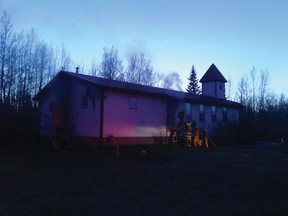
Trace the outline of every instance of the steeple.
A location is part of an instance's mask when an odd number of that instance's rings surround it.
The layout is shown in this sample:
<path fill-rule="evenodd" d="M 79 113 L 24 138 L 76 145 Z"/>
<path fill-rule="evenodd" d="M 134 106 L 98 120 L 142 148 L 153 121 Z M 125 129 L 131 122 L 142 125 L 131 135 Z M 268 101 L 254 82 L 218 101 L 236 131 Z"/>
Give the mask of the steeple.
<path fill-rule="evenodd" d="M 202 94 L 205 95 L 223 99 L 225 99 L 225 84 L 227 81 L 225 78 L 214 64 L 212 64 L 200 80 L 200 81 L 202 84 Z"/>
<path fill-rule="evenodd" d="M 227 80 L 225 78 L 218 69 L 215 65 L 214 63 L 213 63 L 206 72 L 200 80 L 201 83 L 208 82 L 216 81 L 223 82 L 227 82 Z"/>

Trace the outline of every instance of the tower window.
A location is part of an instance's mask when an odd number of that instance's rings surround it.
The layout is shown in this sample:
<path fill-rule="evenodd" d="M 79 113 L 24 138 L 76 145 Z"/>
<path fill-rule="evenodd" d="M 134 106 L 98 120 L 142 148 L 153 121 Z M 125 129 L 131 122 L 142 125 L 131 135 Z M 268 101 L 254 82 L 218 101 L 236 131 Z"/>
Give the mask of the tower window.
<path fill-rule="evenodd" d="M 221 91 L 222 89 L 222 85 L 220 83 L 219 88 Z"/>

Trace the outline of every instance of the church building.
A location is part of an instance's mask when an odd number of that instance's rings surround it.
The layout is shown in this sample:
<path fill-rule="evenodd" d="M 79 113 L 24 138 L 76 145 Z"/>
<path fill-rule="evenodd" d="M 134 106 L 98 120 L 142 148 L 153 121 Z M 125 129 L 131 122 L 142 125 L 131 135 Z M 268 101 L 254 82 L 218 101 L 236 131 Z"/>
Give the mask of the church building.
<path fill-rule="evenodd" d="M 39 102 L 40 120 L 40 135 L 49 139 L 57 149 L 57 139 L 59 142 L 59 136 L 71 143 L 81 143 L 95 146 L 102 145 L 120 145 L 151 144 L 155 143 L 155 138 L 167 138 L 172 130 L 177 130 L 179 123 L 178 113 L 185 110 L 185 121 L 194 121 L 199 127 L 207 129 L 211 135 L 217 135 L 219 127 L 229 123 L 233 123 L 237 124 L 239 121 L 239 112 L 241 104 L 225 99 L 225 83 L 228 82 L 213 63 L 204 75 L 200 80 L 202 84 L 202 94 L 193 94 L 185 92 L 142 85 L 108 79 L 76 73 L 64 71 L 61 71 L 33 98 Z"/>

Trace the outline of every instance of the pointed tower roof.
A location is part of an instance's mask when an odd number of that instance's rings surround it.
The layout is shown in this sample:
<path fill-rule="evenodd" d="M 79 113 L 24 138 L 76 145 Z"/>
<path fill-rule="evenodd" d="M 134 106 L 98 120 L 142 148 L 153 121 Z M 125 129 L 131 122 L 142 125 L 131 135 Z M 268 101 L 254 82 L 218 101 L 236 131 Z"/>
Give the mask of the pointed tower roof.
<path fill-rule="evenodd" d="M 201 83 L 206 82 L 220 81 L 221 82 L 227 82 L 227 80 L 225 78 L 218 69 L 215 65 L 214 63 L 213 63 L 206 72 L 200 80 Z"/>

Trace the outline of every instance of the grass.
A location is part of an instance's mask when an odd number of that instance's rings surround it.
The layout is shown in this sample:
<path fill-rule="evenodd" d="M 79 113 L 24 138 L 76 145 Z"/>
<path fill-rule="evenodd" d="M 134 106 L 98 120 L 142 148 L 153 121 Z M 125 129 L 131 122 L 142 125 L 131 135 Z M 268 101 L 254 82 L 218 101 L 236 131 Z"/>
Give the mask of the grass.
<path fill-rule="evenodd" d="M 177 147 L 163 146 L 158 152 L 154 146 L 120 147 L 119 159 L 115 158 L 115 149 L 111 148 L 80 151 L 76 150 L 52 152 L 24 153 L 0 153 L 0 211 L 6 211 L 7 215 L 285 215 L 287 211 L 288 189 L 288 144 L 273 146 L 250 146 L 234 149 L 203 148 L 191 149 Z M 146 153 L 144 157 L 142 153 L 144 149 Z"/>

